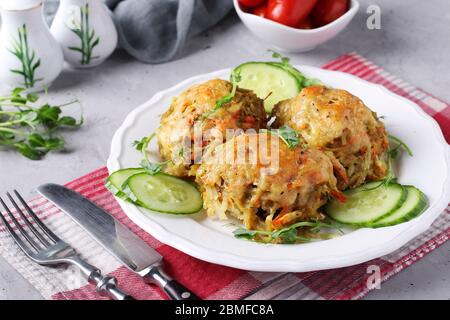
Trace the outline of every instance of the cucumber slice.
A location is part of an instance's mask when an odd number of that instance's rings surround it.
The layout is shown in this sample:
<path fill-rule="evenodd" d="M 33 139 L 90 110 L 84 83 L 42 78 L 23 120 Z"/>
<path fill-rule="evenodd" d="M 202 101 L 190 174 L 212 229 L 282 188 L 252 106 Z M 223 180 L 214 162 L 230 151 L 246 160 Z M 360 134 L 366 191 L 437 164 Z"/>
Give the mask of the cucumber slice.
<path fill-rule="evenodd" d="M 123 191 L 123 185 L 126 180 L 131 176 L 137 173 L 145 171 L 141 168 L 130 168 L 128 169 L 123 169 L 113 172 L 107 179 L 105 183 L 105 187 L 112 193 L 116 196 L 124 200 L 131 201 Z"/>
<path fill-rule="evenodd" d="M 296 77 L 297 81 L 301 84 L 303 84 L 305 80 L 305 77 L 300 71 L 293 67 L 289 65 L 284 64 L 279 62 L 267 62 L 268 64 L 280 67 L 289 72 L 294 76 Z M 303 88 L 303 85 L 302 86 Z"/>
<path fill-rule="evenodd" d="M 203 205 L 201 194 L 193 184 L 173 176 L 164 173 L 160 173 L 153 175 L 144 172 L 133 175 L 127 179 L 123 190 L 133 202 L 140 206 L 151 210 L 165 213 L 182 214 L 189 214 L 197 212 L 202 209 Z"/>
<path fill-rule="evenodd" d="M 407 197 L 405 201 L 402 206 L 393 212 L 389 215 L 371 224 L 371 228 L 372 227 L 376 228 L 394 225 L 408 221 L 416 217 L 422 213 L 427 206 L 428 202 L 426 196 L 418 189 L 413 186 L 405 186 L 407 193 Z"/>
<path fill-rule="evenodd" d="M 280 101 L 294 97 L 299 93 L 302 88 L 301 82 L 297 78 L 296 76 L 283 67 L 272 63 L 256 62 L 248 62 L 250 63 L 245 63 L 235 68 L 234 72 L 240 72 L 241 80 L 238 84 L 239 87 L 253 91 L 260 99 L 265 99 L 264 104 L 266 112 L 270 113 L 274 105 Z"/>
<path fill-rule="evenodd" d="M 396 183 L 391 183 L 386 186 L 380 186 L 380 182 L 372 182 L 343 193 L 347 196 L 347 200 L 344 204 L 336 200 L 331 200 L 325 207 L 325 211 L 330 217 L 339 222 L 359 226 L 365 226 L 389 215 L 401 206 L 404 202 L 408 193 L 404 187 Z"/>

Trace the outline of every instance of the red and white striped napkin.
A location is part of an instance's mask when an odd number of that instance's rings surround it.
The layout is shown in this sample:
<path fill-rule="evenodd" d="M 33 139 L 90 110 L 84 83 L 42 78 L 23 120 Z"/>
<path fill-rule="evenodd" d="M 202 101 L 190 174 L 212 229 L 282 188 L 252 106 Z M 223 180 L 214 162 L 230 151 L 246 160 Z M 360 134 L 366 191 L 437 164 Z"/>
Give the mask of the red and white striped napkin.
<path fill-rule="evenodd" d="M 138 227 L 127 218 L 114 198 L 104 187 L 104 182 L 108 174 L 107 169 L 103 167 L 67 184 L 67 186 L 86 196 L 107 210 L 164 256 L 169 273 L 204 299 L 357 299 L 363 297 L 371 289 L 367 284 L 371 273 L 367 270 L 369 266 L 378 266 L 383 282 L 395 274 L 414 263 L 448 240 L 450 233 L 450 211 L 448 206 L 430 229 L 392 254 L 355 266 L 331 270 L 302 273 L 274 273 L 250 272 L 212 264 L 191 257 L 158 241 Z M 110 273 L 118 278 L 120 287 L 139 299 L 165 299 L 165 295 L 157 288 L 146 285 L 136 276 L 130 272 L 105 251 L 68 217 L 41 197 L 29 202 L 39 216 L 61 237 L 76 248 L 89 262 L 98 267 L 105 273 Z M 59 269 L 41 267 L 28 260 L 17 248 L 3 227 L 0 225 L 0 254 L 34 286 L 47 299 L 106 299 L 99 296 L 92 285 L 86 284 L 75 268 Z M 355 53 L 351 53 L 340 57 L 325 65 L 325 69 L 347 72 L 369 81 L 383 85 L 390 90 L 415 102 L 438 121 L 448 142 L 450 141 L 450 105 L 388 73 L 376 65 Z"/>

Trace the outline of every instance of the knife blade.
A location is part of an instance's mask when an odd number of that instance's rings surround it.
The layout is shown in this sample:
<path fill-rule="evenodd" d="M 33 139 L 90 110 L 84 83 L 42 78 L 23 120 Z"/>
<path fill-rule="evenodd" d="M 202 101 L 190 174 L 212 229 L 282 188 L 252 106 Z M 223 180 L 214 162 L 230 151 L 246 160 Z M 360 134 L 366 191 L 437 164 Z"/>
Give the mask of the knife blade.
<path fill-rule="evenodd" d="M 140 238 L 121 223 L 104 210 L 89 200 L 78 193 L 72 190 L 57 184 L 45 184 L 38 187 L 38 192 L 68 215 L 85 230 L 100 244 L 110 253 L 131 270 L 140 276 L 148 283 L 155 284 L 165 291 L 170 298 L 176 300 L 199 300 L 196 296 L 186 288 L 168 276 L 163 269 L 163 257 Z"/>

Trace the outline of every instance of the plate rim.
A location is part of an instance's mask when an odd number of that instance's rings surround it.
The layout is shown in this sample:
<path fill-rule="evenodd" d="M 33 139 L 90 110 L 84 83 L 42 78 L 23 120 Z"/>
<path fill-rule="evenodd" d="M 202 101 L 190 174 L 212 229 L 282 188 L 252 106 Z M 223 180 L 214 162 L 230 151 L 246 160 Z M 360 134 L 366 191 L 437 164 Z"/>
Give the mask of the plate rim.
<path fill-rule="evenodd" d="M 219 250 L 212 250 L 192 242 L 180 235 L 171 233 L 158 223 L 146 218 L 138 208 L 120 199 L 116 198 L 126 215 L 135 223 L 159 241 L 201 260 L 230 267 L 254 271 L 283 272 L 304 272 L 349 266 L 365 262 L 391 253 L 422 233 L 427 230 L 448 205 L 448 199 L 450 195 L 450 149 L 436 120 L 430 116 L 414 102 L 396 94 L 381 85 L 372 83 L 368 81 L 344 72 L 328 70 L 312 66 L 300 65 L 295 66 L 307 74 L 309 69 L 318 72 L 335 73 L 379 90 L 395 99 L 399 99 L 408 104 L 426 121 L 431 124 L 435 139 L 443 149 L 447 171 L 444 185 L 442 187 L 441 197 L 435 201 L 434 205 L 426 210 L 435 210 L 432 214 L 415 219 L 416 223 L 408 222 L 409 226 L 403 230 L 399 231 L 389 242 L 385 241 L 384 246 L 370 247 L 345 257 L 328 258 L 323 261 L 315 260 L 315 266 L 310 265 L 303 262 L 288 260 L 277 260 L 276 266 L 270 261 L 255 261 L 251 258 L 247 258 L 243 256 L 230 254 Z M 107 164 L 108 171 L 112 172 L 120 168 L 118 159 L 122 151 L 122 138 L 128 128 L 135 122 L 138 115 L 156 103 L 168 94 L 200 79 L 217 77 L 223 73 L 230 72 L 230 68 L 219 70 L 190 77 L 166 89 L 159 91 L 148 100 L 130 112 L 115 133 L 111 143 L 111 149 Z M 148 231 L 144 225 L 152 225 L 152 232 Z"/>

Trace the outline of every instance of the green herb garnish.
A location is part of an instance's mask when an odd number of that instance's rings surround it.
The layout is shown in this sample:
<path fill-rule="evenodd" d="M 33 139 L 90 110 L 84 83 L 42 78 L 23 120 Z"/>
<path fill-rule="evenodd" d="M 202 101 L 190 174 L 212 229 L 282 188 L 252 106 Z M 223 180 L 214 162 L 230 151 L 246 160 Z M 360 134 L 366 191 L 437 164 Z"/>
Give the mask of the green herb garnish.
<path fill-rule="evenodd" d="M 293 149 L 299 145 L 300 143 L 300 138 L 297 132 L 293 129 L 287 125 L 285 125 L 278 129 L 274 129 L 270 130 L 262 129 L 261 132 L 267 132 L 278 135 L 283 142 L 291 149 Z"/>
<path fill-rule="evenodd" d="M 413 155 L 413 153 L 410 147 L 403 141 L 399 138 L 392 135 L 389 135 L 389 139 L 397 144 L 395 147 L 389 150 L 389 155 L 391 158 L 395 160 L 398 155 L 398 151 L 401 149 L 405 150 L 408 155 L 412 157 Z"/>
<path fill-rule="evenodd" d="M 371 188 L 367 188 L 363 190 L 366 191 L 374 190 L 382 186 L 386 187 L 392 182 L 396 182 L 396 176 L 392 168 L 392 161 L 396 160 L 398 154 L 401 149 L 405 150 L 408 155 L 412 157 L 413 153 L 411 149 L 405 142 L 398 138 L 392 135 L 388 135 L 391 142 L 395 142 L 397 145 L 392 148 L 389 146 L 387 151 L 388 155 L 387 163 L 388 167 L 388 172 L 385 178 L 379 181 L 381 183 Z"/>
<path fill-rule="evenodd" d="M 140 163 L 140 165 L 148 174 L 153 175 L 154 175 L 163 171 L 165 167 L 165 166 L 168 162 L 169 161 L 163 162 L 156 162 L 158 163 L 151 162 L 146 159 L 143 159 Z"/>
<path fill-rule="evenodd" d="M 280 62 L 285 65 L 293 68 L 293 67 L 290 63 L 290 58 L 284 56 L 277 52 L 273 50 L 267 50 L 272 53 L 272 57 L 278 59 L 280 59 Z"/>
<path fill-rule="evenodd" d="M 235 96 L 236 95 L 237 87 L 238 83 L 240 82 L 242 78 L 241 79 L 240 71 L 233 70 L 232 74 L 231 74 L 230 78 L 232 85 L 232 89 L 230 93 L 216 101 L 216 103 L 213 109 L 209 111 L 202 116 L 202 120 L 204 120 L 210 116 L 225 105 L 226 104 L 231 102 Z"/>
<path fill-rule="evenodd" d="M 39 101 L 39 96 L 34 93 L 25 94 L 23 88 L 15 88 L 9 96 L 0 97 L 0 146 L 5 146 L 14 149 L 26 157 L 33 160 L 39 160 L 50 151 L 58 151 L 64 149 L 64 139 L 53 135 L 57 129 L 66 128 L 77 128 L 81 126 L 83 122 L 82 117 L 78 122 L 75 118 L 68 116 L 62 116 L 62 107 L 78 102 L 77 100 L 61 105 L 54 106 L 47 103 L 37 106 L 33 105 Z"/>
<path fill-rule="evenodd" d="M 154 175 L 163 171 L 168 161 L 162 162 L 153 162 L 149 160 L 147 150 L 149 144 L 153 139 L 156 135 L 155 131 L 149 136 L 144 137 L 139 140 L 135 140 L 132 145 L 136 150 L 142 152 L 143 158 L 140 163 L 140 165 L 149 175 Z"/>
<path fill-rule="evenodd" d="M 290 63 L 290 58 L 284 56 L 277 52 L 273 50 L 267 50 L 272 53 L 272 57 L 280 60 L 281 65 L 291 73 L 295 76 L 300 83 L 302 88 L 314 85 L 323 85 L 323 84 L 320 80 L 313 78 L 308 78 L 291 64 Z"/>
<path fill-rule="evenodd" d="M 319 221 L 315 222 L 311 221 L 309 222 L 299 222 L 285 228 L 279 230 L 271 231 L 253 230 L 249 230 L 244 228 L 240 228 L 236 229 L 233 233 L 236 238 L 240 238 L 265 243 L 278 243 L 289 244 L 307 242 L 309 242 L 317 238 L 311 238 L 299 235 L 298 233 L 298 229 L 304 227 L 308 227 L 312 229 L 308 230 L 313 233 L 317 233 L 321 230 L 325 228 L 330 229 L 335 229 L 342 233 L 343 233 L 338 224 Z"/>

